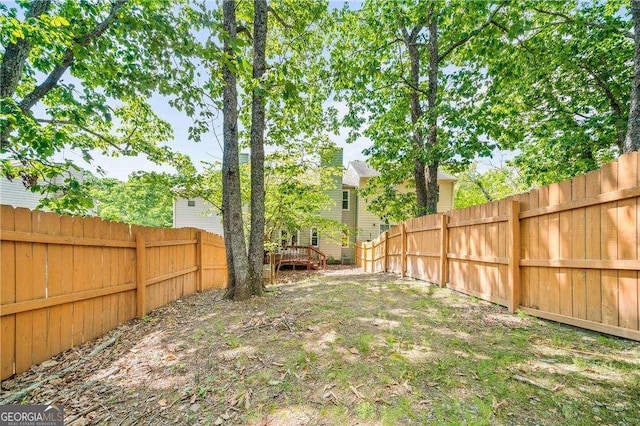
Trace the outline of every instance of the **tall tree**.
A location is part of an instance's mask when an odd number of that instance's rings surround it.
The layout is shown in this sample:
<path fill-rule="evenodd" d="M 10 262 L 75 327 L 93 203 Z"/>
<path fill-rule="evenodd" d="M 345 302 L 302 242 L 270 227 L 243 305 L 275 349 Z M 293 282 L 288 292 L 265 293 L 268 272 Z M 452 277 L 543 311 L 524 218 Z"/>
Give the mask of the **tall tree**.
<path fill-rule="evenodd" d="M 633 71 L 633 76 L 631 84 L 631 88 L 629 117 L 626 135 L 623 148 L 623 152 L 627 153 L 640 150 L 640 0 L 631 0 L 631 10 L 634 32 L 634 48 Z"/>
<path fill-rule="evenodd" d="M 489 76 L 487 94 L 490 100 L 490 115 L 493 119 L 487 121 L 487 134 L 504 148 L 518 150 L 514 163 L 521 171 L 528 184 L 546 184 L 566 179 L 596 168 L 622 151 L 627 131 L 629 96 L 631 91 L 629 66 L 633 58 L 633 41 L 626 2 L 611 0 L 606 2 L 528 1 L 521 3 L 520 10 L 510 9 L 510 13 L 496 17 L 492 23 L 492 30 L 502 32 L 492 43 L 477 51 L 477 61 L 485 64 Z"/>
<path fill-rule="evenodd" d="M 251 225 L 249 243 L 249 278 L 252 294 L 260 296 L 263 292 L 263 277 L 262 272 L 264 253 L 265 205 L 264 170 L 265 98 L 265 89 L 262 82 L 266 67 L 267 15 L 267 0 L 254 0 L 253 37 L 253 68 L 252 72 L 253 86 L 251 108 L 251 133 L 250 137 L 251 157 Z"/>
<path fill-rule="evenodd" d="M 223 214 L 223 225 L 229 278 L 227 295 L 235 300 L 245 300 L 251 296 L 251 288 L 248 281 L 248 262 L 244 232 L 240 180 L 238 137 L 238 108 L 237 79 L 235 73 L 235 65 L 237 61 L 236 45 L 237 36 L 236 5 L 234 0 L 223 0 L 224 50 L 226 56 L 223 69 L 224 90 L 223 95 L 223 138 L 224 142 L 222 172 L 223 178 L 222 182 L 223 198 L 222 202 Z"/>
<path fill-rule="evenodd" d="M 466 163 L 478 152 L 487 154 L 491 147 L 479 139 L 480 133 L 472 119 L 477 112 L 473 105 L 481 94 L 482 73 L 470 63 L 469 57 L 461 54 L 476 38 L 481 36 L 492 20 L 504 8 L 501 4 L 488 1 L 474 2 L 459 1 L 449 2 L 365 2 L 358 11 L 342 11 L 332 55 L 338 99 L 346 102 L 350 109 L 343 123 L 357 131 L 364 127 L 362 134 L 372 140 L 373 146 L 368 152 L 371 164 L 382 173 L 377 179 L 386 188 L 410 179 L 416 195 L 414 214 L 419 215 L 435 212 L 438 198 L 437 172 L 440 165 L 448 163 Z"/>
<path fill-rule="evenodd" d="M 30 2 L 18 2 L 16 7 L 0 4 L 0 43 L 3 47 L 0 69 L 0 134 L 1 174 L 11 179 L 22 179 L 26 186 L 46 193 L 54 190 L 50 184 L 53 177 L 78 166 L 69 160 L 55 160 L 63 150 L 74 150 L 90 163 L 94 151 L 110 155 L 131 155 L 146 154 L 149 159 L 158 162 L 171 161 L 181 157 L 162 144 L 171 137 L 171 127 L 155 115 L 147 101 L 154 90 L 167 94 L 180 92 L 186 75 L 194 69 L 190 62 L 195 44 L 192 29 L 202 25 L 202 21 L 185 19 L 190 9 L 183 1 L 170 3 L 145 0 L 91 2 L 34 0 Z M 86 194 L 78 191 L 77 181 L 70 175 L 59 206 L 74 207 L 68 199 L 75 199 L 77 208 L 85 205 Z M 185 72 L 177 74 L 174 68 L 177 63 Z"/>

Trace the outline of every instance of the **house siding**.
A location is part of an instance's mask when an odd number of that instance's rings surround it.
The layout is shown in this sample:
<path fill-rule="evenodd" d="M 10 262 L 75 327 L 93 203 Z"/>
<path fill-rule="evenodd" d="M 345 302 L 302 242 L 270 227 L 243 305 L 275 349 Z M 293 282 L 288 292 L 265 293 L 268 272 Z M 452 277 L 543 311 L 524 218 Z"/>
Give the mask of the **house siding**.
<path fill-rule="evenodd" d="M 441 181 L 439 184 L 439 200 L 437 206 L 437 211 L 440 212 L 448 211 L 453 209 L 453 191 L 454 181 Z"/>
<path fill-rule="evenodd" d="M 220 215 L 214 212 L 212 205 L 200 198 L 191 199 L 195 202 L 195 207 L 188 206 L 188 199 L 179 198 L 174 201 L 173 218 L 173 228 L 192 227 L 204 230 L 221 235 L 223 235 L 222 219 Z"/>
<path fill-rule="evenodd" d="M 22 207 L 32 210 L 36 209 L 43 195 L 38 192 L 32 192 L 25 187 L 21 179 L 17 178 L 11 181 L 3 177 L 0 180 L 0 204 L 5 205 L 10 205 L 14 207 Z M 74 170 L 73 169 L 66 172 L 82 183 L 84 179 L 82 170 Z M 55 184 L 60 185 L 64 184 L 65 176 L 60 176 L 53 178 L 52 183 Z"/>
<path fill-rule="evenodd" d="M 342 176 L 336 176 L 333 181 L 332 187 L 326 191 L 333 203 L 328 210 L 319 213 L 322 218 L 333 220 L 338 222 L 342 222 Z M 319 250 L 325 253 L 329 261 L 333 260 L 338 262 L 341 258 L 341 244 L 331 240 L 319 233 Z M 325 164 L 328 167 L 342 167 L 343 161 L 343 150 L 338 150 L 332 159 Z"/>

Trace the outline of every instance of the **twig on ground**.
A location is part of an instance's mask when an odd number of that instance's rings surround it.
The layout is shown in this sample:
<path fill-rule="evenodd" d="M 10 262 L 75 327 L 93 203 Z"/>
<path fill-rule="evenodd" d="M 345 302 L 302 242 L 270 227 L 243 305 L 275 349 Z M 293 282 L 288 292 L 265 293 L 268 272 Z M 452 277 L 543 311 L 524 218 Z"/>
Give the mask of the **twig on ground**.
<path fill-rule="evenodd" d="M 512 378 L 516 380 L 536 387 L 549 391 L 554 391 L 554 389 L 552 389 L 542 384 L 536 382 L 530 379 L 523 376 L 517 375 L 513 375 Z"/>

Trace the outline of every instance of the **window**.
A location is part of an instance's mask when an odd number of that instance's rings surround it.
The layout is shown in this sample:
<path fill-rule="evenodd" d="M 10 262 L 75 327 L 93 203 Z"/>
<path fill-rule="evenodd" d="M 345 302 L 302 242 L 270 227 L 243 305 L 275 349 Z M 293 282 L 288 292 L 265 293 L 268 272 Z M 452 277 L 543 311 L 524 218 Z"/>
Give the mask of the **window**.
<path fill-rule="evenodd" d="M 281 246 L 283 249 L 287 247 L 289 242 L 289 238 L 288 233 L 286 230 L 281 230 L 281 239 L 280 237 L 281 242 Z"/>
<path fill-rule="evenodd" d="M 318 233 L 317 229 L 312 229 L 311 232 L 311 245 L 315 247 L 318 247 L 319 240 Z"/>
<path fill-rule="evenodd" d="M 392 225 L 388 224 L 390 223 L 386 223 L 384 224 L 380 224 L 380 234 L 381 234 L 386 231 L 390 229 Z"/>
<path fill-rule="evenodd" d="M 195 200 L 188 200 L 188 204 L 187 202 L 188 207 L 195 207 Z"/>
<path fill-rule="evenodd" d="M 348 247 L 349 245 L 349 232 L 347 229 L 343 229 L 342 232 L 342 247 Z"/>
<path fill-rule="evenodd" d="M 349 192 L 351 191 L 345 190 L 342 194 L 342 210 L 349 210 Z"/>

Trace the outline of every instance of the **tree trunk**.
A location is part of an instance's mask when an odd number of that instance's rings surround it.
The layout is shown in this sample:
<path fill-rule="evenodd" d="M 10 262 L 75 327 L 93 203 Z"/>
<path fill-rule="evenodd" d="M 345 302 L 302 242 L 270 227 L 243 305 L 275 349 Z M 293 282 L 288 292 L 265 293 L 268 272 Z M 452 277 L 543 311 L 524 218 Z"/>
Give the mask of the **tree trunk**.
<path fill-rule="evenodd" d="M 263 278 L 262 271 L 264 255 L 265 201 L 264 172 L 264 143 L 265 121 L 265 107 L 264 90 L 261 86 L 261 80 L 266 69 L 267 8 L 267 0 L 254 0 L 253 66 L 253 79 L 255 85 L 252 95 L 252 109 L 250 143 L 251 149 L 251 225 L 249 247 L 249 278 L 252 294 L 257 295 L 263 295 Z"/>
<path fill-rule="evenodd" d="M 634 70 L 632 82 L 629 117 L 628 122 L 626 137 L 624 142 L 623 153 L 628 153 L 640 150 L 640 0 L 631 0 L 631 9 L 634 27 L 634 40 L 635 44 L 634 63 Z"/>
<path fill-rule="evenodd" d="M 31 45 L 29 37 L 19 39 L 14 43 L 8 44 L 2 57 L 2 62 L 0 66 L 0 99 L 13 97 L 23 74 L 23 69 L 31 49 Z M 25 20 L 31 18 L 38 17 L 47 12 L 51 4 L 51 0 L 34 0 L 31 4 L 25 16 Z M 0 147 L 5 148 L 12 129 L 5 121 L 0 129 Z"/>
<path fill-rule="evenodd" d="M 251 294 L 247 278 L 248 262 L 243 224 L 239 164 L 238 131 L 237 125 L 238 121 L 236 77 L 228 65 L 224 65 L 223 70 L 224 89 L 223 94 L 223 138 L 224 142 L 222 171 L 223 199 L 223 220 L 225 245 L 229 247 L 227 251 L 229 268 L 233 276 L 233 292 L 232 296 L 234 300 L 244 300 L 249 298 Z M 224 30 L 228 33 L 224 41 L 224 51 L 230 62 L 235 63 L 235 54 L 231 42 L 236 40 L 236 31 L 235 0 L 223 0 L 223 12 Z"/>
<path fill-rule="evenodd" d="M 421 216 L 427 213 L 428 201 L 428 194 L 425 173 L 425 162 L 423 158 L 424 144 L 424 136 L 420 126 L 420 120 L 423 114 L 419 98 L 420 68 L 420 55 L 416 43 L 416 38 L 421 28 L 416 27 L 412 30 L 411 34 L 405 37 L 405 42 L 410 58 L 410 74 L 409 78 L 410 88 L 410 99 L 411 119 L 413 126 L 413 143 L 415 151 L 414 166 L 414 178 L 416 190 L 416 195 L 417 207 L 416 216 Z"/>
<path fill-rule="evenodd" d="M 439 189 L 437 179 L 437 175 L 439 162 L 434 153 L 437 148 L 437 118 L 438 120 L 437 107 L 438 73 L 439 63 L 437 13 L 433 10 L 430 15 L 429 30 L 429 60 L 428 83 L 428 114 L 429 132 L 427 140 L 427 149 L 431 151 L 429 158 L 427 178 L 426 186 L 427 190 L 427 200 L 425 210 L 427 214 L 432 214 L 437 212 L 438 193 Z"/>

